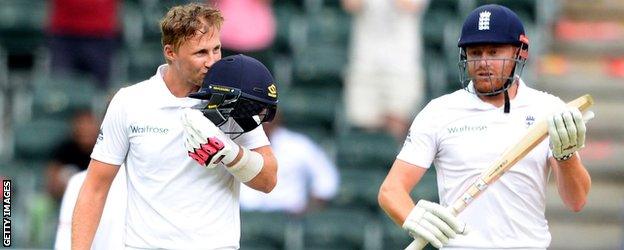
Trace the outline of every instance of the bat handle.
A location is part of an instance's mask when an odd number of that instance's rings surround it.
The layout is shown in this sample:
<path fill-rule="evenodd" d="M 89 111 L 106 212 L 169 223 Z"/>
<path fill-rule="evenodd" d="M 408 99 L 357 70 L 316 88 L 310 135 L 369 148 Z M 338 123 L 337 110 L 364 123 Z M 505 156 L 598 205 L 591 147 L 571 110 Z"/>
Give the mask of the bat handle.
<path fill-rule="evenodd" d="M 428 243 L 427 241 L 422 238 L 418 237 L 404 249 L 407 250 L 420 250 L 424 248 Z"/>

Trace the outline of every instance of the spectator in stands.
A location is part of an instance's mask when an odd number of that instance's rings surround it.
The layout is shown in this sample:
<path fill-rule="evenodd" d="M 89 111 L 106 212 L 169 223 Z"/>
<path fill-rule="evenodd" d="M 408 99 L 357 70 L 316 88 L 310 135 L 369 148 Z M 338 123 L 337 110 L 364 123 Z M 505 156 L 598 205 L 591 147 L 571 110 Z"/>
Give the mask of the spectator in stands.
<path fill-rule="evenodd" d="M 53 74 L 78 73 L 87 73 L 93 76 L 101 89 L 106 90 L 110 83 L 112 60 L 117 49 L 120 30 L 118 21 L 120 0 L 51 0 L 50 5 L 50 17 L 48 26 L 49 46 L 51 57 L 51 69 Z"/>
<path fill-rule="evenodd" d="M 268 195 L 241 185 L 240 204 L 242 210 L 253 211 L 281 211 L 299 216 L 308 210 L 321 208 L 328 201 L 336 195 L 339 185 L 339 174 L 337 169 L 324 151 L 310 139 L 304 135 L 290 130 L 281 125 L 281 117 L 278 113 L 272 123 L 264 123 L 264 129 L 270 141 L 279 165 L 277 186 Z"/>
<path fill-rule="evenodd" d="M 47 184 L 47 191 L 56 202 L 60 202 L 68 182 L 71 176 L 80 171 L 86 169 L 91 159 L 90 155 L 97 138 L 99 130 L 99 124 L 98 119 L 90 110 L 83 110 L 75 112 L 72 122 L 72 128 L 71 137 L 59 145 L 54 151 L 53 158 L 48 164 L 46 172 Z"/>
<path fill-rule="evenodd" d="M 343 8 L 353 15 L 350 51 L 350 61 L 345 78 L 345 103 L 349 121 L 352 126 L 369 130 L 386 130 L 399 140 L 405 137 L 413 113 L 421 106 L 424 90 L 424 75 L 421 63 L 422 46 L 420 26 L 422 17 L 428 4 L 428 0 L 342 0 Z"/>
<path fill-rule="evenodd" d="M 274 41 L 276 33 L 276 20 L 271 5 L 272 0 L 208 0 L 213 3 L 221 11 L 224 17 L 224 22 L 221 31 L 222 55 L 227 56 L 241 53 L 255 58 L 262 62 L 270 68 L 271 66 L 271 54 L 269 50 Z"/>

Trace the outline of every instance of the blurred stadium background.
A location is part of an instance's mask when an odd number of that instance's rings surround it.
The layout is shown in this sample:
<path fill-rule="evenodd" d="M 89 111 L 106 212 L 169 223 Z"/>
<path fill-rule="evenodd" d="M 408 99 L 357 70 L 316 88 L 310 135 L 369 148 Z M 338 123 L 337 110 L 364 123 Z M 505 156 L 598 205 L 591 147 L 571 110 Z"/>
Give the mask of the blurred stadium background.
<path fill-rule="evenodd" d="M 624 168 L 618 155 L 624 155 L 624 33 L 624 2 L 613 0 L 588 1 L 584 0 L 464 0 L 431 0 L 423 22 L 428 100 L 458 88 L 456 43 L 462 18 L 473 8 L 484 3 L 500 3 L 516 11 L 524 22 L 531 42 L 529 65 L 523 76 L 527 82 L 569 100 L 585 93 L 591 93 L 596 100 L 595 110 L 597 117 L 589 126 L 588 143 L 582 154 L 593 180 L 588 204 L 582 212 L 575 214 L 568 212 L 560 200 L 552 181 L 549 190 L 547 212 L 553 238 L 551 249 L 623 249 L 624 226 Z M 377 190 L 394 158 L 399 146 L 390 135 L 365 133 L 350 130 L 343 117 L 341 91 L 349 44 L 350 16 L 343 11 L 338 0 L 274 0 L 273 5 L 278 24 L 278 31 L 269 62 L 281 88 L 281 109 L 289 127 L 307 134 L 320 143 L 331 153 L 341 172 L 341 186 L 338 197 L 324 210 L 308 214 L 297 220 L 275 213 L 243 213 L 242 249 L 403 249 L 411 240 L 383 214 L 376 201 Z M 113 85 L 110 92 L 99 91 L 87 76 L 50 77 L 48 73 L 44 28 L 48 3 L 44 0 L 1 0 L 0 5 L 0 112 L 0 174 L 13 180 L 15 194 L 13 202 L 13 248 L 51 248 L 56 227 L 57 209 L 45 197 L 43 180 L 45 163 L 56 143 L 67 136 L 71 111 L 81 107 L 89 107 L 101 114 L 105 111 L 107 97 L 118 88 L 151 76 L 157 65 L 163 63 L 157 21 L 170 6 L 186 2 L 181 0 L 123 0 L 123 45 L 114 62 Z M 430 170 L 413 195 L 430 200 L 437 200 L 435 173 Z"/>

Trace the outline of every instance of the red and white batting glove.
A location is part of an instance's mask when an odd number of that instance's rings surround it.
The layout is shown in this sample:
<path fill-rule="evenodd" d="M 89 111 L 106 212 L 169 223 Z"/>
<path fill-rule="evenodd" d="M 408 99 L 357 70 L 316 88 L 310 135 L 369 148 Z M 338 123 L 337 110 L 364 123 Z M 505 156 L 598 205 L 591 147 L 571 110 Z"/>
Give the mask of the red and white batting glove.
<path fill-rule="evenodd" d="M 240 151 L 240 147 L 234 142 L 209 120 L 203 115 L 201 111 L 188 108 L 184 110 L 181 120 L 183 125 L 185 138 L 185 145 L 189 156 L 201 165 L 210 168 L 214 168 L 220 163 L 229 164 L 234 160 Z"/>

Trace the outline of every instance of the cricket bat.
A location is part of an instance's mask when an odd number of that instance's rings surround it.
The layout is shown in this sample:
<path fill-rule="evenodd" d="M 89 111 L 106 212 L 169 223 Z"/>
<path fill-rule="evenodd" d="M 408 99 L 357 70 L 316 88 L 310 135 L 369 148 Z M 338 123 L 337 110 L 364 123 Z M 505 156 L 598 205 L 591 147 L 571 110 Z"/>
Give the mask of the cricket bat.
<path fill-rule="evenodd" d="M 484 172 L 475 181 L 451 206 L 451 212 L 456 215 L 462 212 L 466 207 L 492 184 L 496 181 L 508 170 L 516 163 L 530 152 L 534 148 L 544 140 L 548 134 L 548 126 L 546 120 L 541 120 L 533 125 L 520 140 L 509 148 Z M 567 107 L 577 107 L 582 113 L 588 110 L 594 104 L 592 95 L 586 94 L 568 103 Z M 404 250 L 419 250 L 425 247 L 428 242 L 421 238 L 417 238 Z M 584 117 L 586 121 L 594 117 L 592 112 L 588 116 Z"/>

